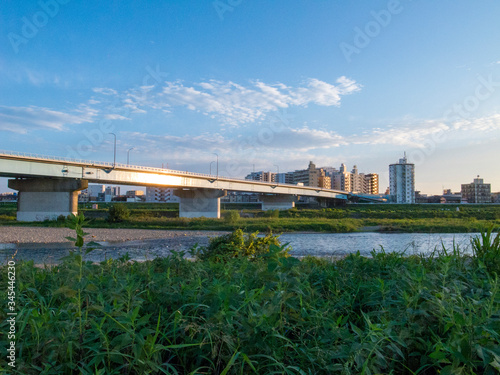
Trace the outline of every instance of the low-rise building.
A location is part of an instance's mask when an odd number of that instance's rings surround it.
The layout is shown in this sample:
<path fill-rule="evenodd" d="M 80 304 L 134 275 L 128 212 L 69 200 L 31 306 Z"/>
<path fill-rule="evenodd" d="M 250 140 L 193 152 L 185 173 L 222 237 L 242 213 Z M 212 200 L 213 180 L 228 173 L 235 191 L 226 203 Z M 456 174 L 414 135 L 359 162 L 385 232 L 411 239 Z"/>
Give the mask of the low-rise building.
<path fill-rule="evenodd" d="M 462 184 L 461 187 L 462 203 L 492 203 L 491 188 L 491 184 L 485 184 L 483 180 L 478 176 L 469 184 Z"/>
<path fill-rule="evenodd" d="M 228 192 L 226 196 L 220 198 L 221 203 L 258 203 L 259 201 L 259 194 L 255 193 L 242 192 L 230 191 L 232 192 Z"/>
<path fill-rule="evenodd" d="M 17 201 L 17 193 L 0 193 L 0 202 L 13 202 Z"/>
<path fill-rule="evenodd" d="M 245 179 L 249 180 L 267 182 L 275 182 L 276 180 L 276 173 L 260 171 L 258 172 L 253 172 L 246 176 Z"/>
<path fill-rule="evenodd" d="M 146 187 L 146 202 L 169 203 L 179 203 L 179 197 L 175 196 L 173 188 L 151 187 Z"/>

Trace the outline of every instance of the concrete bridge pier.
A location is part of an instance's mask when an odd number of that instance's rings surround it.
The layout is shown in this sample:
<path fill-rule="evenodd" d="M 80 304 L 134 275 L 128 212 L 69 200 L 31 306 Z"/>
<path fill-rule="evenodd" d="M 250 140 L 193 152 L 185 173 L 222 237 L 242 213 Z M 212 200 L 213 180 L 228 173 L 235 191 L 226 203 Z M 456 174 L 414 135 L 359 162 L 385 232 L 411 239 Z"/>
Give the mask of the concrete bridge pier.
<path fill-rule="evenodd" d="M 269 210 L 285 210 L 290 209 L 295 207 L 295 203 L 296 197 L 293 195 L 260 194 L 260 199 L 262 203 L 262 210 L 266 211 Z"/>
<path fill-rule="evenodd" d="M 77 214 L 78 210 L 78 191 L 88 187 L 88 181 L 73 179 L 29 178 L 31 179 L 17 179 L 8 181 L 8 187 L 18 191 L 17 220 L 31 222 L 35 221 L 54 220 L 61 215 L 67 216 L 71 214 Z"/>
<path fill-rule="evenodd" d="M 194 218 L 200 217 L 213 218 L 220 218 L 220 198 L 226 195 L 226 190 L 194 188 L 189 190 L 179 189 L 174 190 L 174 195 L 180 198 L 179 211 L 179 217 Z"/>

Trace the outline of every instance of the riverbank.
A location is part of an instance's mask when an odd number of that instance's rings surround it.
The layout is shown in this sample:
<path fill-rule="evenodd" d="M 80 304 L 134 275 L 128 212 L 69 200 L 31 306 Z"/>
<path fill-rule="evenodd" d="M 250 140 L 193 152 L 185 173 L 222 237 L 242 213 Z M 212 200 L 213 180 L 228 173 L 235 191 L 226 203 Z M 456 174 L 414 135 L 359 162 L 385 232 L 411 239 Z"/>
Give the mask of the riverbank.
<path fill-rule="evenodd" d="M 500 369 L 496 356 L 500 347 L 500 290 L 498 277 L 500 248 L 497 241 L 495 246 L 478 246 L 474 256 L 465 255 L 451 247 L 430 257 L 381 252 L 371 259 L 355 254 L 335 260 L 307 257 L 300 261 L 276 251 L 255 259 L 232 258 L 220 263 L 210 260 L 189 261 L 177 255 L 142 262 L 129 262 L 125 259 L 108 260 L 99 264 L 84 262 L 79 254 L 72 254 L 56 267 L 37 268 L 32 262 L 15 262 L 16 285 L 15 293 L 16 326 L 21 328 L 16 348 L 23 353 L 18 358 L 16 374 L 39 374 L 41 368 L 49 375 L 77 372 L 92 373 L 114 373 L 121 368 L 130 374 L 163 373 L 183 374 L 198 373 L 253 373 L 328 374 L 337 373 L 452 374 L 459 373 L 494 374 Z M 0 298 L 7 300 L 8 266 L 0 266 Z M 0 330 L 7 332 L 9 325 L 5 311 L 0 309 Z M 0 368 L 6 368 L 6 357 L 1 357 Z"/>
<path fill-rule="evenodd" d="M 284 211 L 267 211 L 243 209 L 223 211 L 223 219 L 196 218 L 190 219 L 177 217 L 178 209 L 175 204 L 135 203 L 128 203 L 124 205 L 131 215 L 119 222 L 108 222 L 108 209 L 113 204 L 99 204 L 98 210 L 81 205 L 80 210 L 89 221 L 86 227 L 95 228 L 165 230 L 185 230 L 232 231 L 240 228 L 249 232 L 309 232 L 342 233 L 372 231 L 381 232 L 422 233 L 465 233 L 478 232 L 488 227 L 500 228 L 500 205 L 392 205 L 388 204 L 354 205 L 338 208 L 315 209 L 297 208 Z M 14 204 L 0 205 L 0 226 L 59 227 L 65 226 L 64 220 L 33 223 L 20 223 L 15 220 L 16 208 Z"/>

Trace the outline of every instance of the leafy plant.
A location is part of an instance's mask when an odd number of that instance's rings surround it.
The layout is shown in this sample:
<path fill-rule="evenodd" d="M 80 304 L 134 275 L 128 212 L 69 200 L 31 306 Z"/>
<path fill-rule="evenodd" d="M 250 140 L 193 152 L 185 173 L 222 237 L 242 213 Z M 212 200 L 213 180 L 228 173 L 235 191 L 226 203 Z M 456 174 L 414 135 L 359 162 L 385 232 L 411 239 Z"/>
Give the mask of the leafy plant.
<path fill-rule="evenodd" d="M 201 260 L 209 260 L 217 262 L 225 261 L 231 258 L 248 258 L 253 259 L 268 252 L 271 245 L 281 247 L 279 239 L 279 235 L 274 235 L 270 233 L 262 237 L 258 236 L 259 232 L 245 234 L 240 228 L 230 234 L 217 237 L 211 238 L 208 247 L 199 247 L 197 254 L 197 258 Z M 292 248 L 286 247 L 285 251 L 287 252 Z"/>
<path fill-rule="evenodd" d="M 500 274 L 500 233 L 497 233 L 494 237 L 493 230 L 493 225 L 489 229 L 481 231 L 480 236 L 477 236 L 471 239 L 471 243 L 474 256 L 479 263 L 488 269 L 488 271 Z"/>
<path fill-rule="evenodd" d="M 114 204 L 109 208 L 108 213 L 108 222 L 115 223 L 123 222 L 123 221 L 127 220 L 130 216 L 130 211 L 125 205 L 121 204 Z"/>
<path fill-rule="evenodd" d="M 237 223 L 240 218 L 240 215 L 238 211 L 234 210 L 231 210 L 224 213 L 224 221 L 228 224 L 229 224 L 233 225 Z"/>

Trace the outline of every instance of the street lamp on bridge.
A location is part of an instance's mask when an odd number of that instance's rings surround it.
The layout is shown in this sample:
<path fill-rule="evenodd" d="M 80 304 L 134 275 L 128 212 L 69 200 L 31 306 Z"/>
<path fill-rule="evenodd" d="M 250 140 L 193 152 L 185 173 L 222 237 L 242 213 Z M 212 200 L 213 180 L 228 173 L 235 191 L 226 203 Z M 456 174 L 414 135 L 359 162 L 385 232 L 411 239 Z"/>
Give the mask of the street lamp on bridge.
<path fill-rule="evenodd" d="M 116 162 L 116 134 L 114 133 L 108 133 L 114 136 L 114 155 L 113 168 L 115 168 Z"/>
<path fill-rule="evenodd" d="M 129 157 L 130 151 L 134 149 L 134 147 L 133 147 L 129 149 L 128 148 L 127 155 L 127 167 L 129 164 Z"/>
<path fill-rule="evenodd" d="M 218 180 L 218 174 L 219 166 L 218 159 L 218 155 L 217 153 L 213 153 L 215 156 L 216 154 L 216 174 Z"/>

